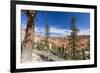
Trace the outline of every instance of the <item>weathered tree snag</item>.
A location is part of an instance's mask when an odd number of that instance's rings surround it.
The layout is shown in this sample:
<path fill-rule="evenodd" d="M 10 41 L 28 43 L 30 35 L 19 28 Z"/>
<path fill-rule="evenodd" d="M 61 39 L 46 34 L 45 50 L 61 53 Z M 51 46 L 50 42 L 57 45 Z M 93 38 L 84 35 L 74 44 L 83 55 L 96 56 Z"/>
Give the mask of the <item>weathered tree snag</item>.
<path fill-rule="evenodd" d="M 34 30 L 35 26 L 34 21 L 36 14 L 36 12 L 32 10 L 25 10 L 25 13 L 27 17 L 27 25 L 25 35 L 25 37 L 22 43 L 22 57 L 21 55 L 22 59 L 21 61 L 24 62 L 31 61 L 32 57 L 32 50 L 34 42 Z"/>

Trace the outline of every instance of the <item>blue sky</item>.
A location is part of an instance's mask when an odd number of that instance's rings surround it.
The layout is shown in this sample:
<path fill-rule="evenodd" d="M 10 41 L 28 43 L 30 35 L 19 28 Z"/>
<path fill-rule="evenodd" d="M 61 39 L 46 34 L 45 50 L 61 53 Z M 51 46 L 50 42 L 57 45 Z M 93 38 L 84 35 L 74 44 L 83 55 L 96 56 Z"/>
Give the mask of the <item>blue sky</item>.
<path fill-rule="evenodd" d="M 77 28 L 80 30 L 78 34 L 80 35 L 85 34 L 83 35 L 88 35 L 90 31 L 89 32 L 90 26 L 90 14 L 88 13 L 84 13 L 80 12 L 82 13 L 77 12 L 79 13 L 73 12 L 61 12 L 47 11 L 37 11 L 36 19 L 35 24 L 36 25 L 35 28 L 35 32 L 36 32 L 41 35 L 44 35 L 44 28 L 46 24 L 48 24 L 50 28 L 50 36 L 58 36 L 56 37 L 61 36 L 66 36 L 70 34 L 71 30 L 70 31 L 71 22 L 71 18 L 72 16 L 76 17 L 77 20 L 76 21 Z M 21 22 L 22 28 L 24 28 L 25 29 L 27 21 L 27 19 L 26 15 L 21 13 Z"/>

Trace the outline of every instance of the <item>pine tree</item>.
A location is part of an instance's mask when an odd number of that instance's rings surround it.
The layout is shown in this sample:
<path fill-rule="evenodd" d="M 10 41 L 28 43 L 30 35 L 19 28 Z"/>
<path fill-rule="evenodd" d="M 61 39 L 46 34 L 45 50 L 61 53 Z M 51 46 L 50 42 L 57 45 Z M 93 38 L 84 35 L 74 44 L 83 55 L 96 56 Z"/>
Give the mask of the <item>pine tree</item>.
<path fill-rule="evenodd" d="M 75 55 L 76 57 L 76 52 L 75 54 L 77 46 L 78 35 L 77 37 L 78 29 L 76 25 L 76 17 L 72 17 L 71 20 L 71 35 L 69 37 L 70 44 L 71 54 L 72 59 L 76 59 Z"/>
<path fill-rule="evenodd" d="M 49 50 L 49 42 L 48 42 L 50 30 L 49 25 L 45 25 L 45 29 L 44 27 L 45 33 L 45 45 L 47 50 Z"/>

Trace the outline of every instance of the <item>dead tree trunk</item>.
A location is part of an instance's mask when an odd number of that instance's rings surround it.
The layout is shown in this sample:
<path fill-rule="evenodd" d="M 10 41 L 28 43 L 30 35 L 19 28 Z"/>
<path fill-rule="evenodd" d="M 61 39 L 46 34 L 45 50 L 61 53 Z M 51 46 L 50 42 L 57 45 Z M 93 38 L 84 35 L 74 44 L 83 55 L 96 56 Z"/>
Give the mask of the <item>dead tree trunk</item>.
<path fill-rule="evenodd" d="M 27 10 L 26 12 L 25 10 L 25 13 L 27 17 L 27 25 L 25 35 L 25 37 L 22 43 L 22 62 L 24 62 L 31 61 L 32 57 L 32 50 L 34 42 L 34 30 L 35 26 L 34 21 L 36 14 L 36 12 L 31 10 Z"/>

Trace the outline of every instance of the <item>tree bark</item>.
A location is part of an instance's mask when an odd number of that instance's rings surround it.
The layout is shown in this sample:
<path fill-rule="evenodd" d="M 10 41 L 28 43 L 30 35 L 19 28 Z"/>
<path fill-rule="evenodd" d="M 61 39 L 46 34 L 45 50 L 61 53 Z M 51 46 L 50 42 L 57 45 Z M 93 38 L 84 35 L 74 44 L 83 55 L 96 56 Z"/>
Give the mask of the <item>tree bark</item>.
<path fill-rule="evenodd" d="M 36 16 L 35 11 L 29 10 L 27 10 L 25 14 L 26 14 L 27 18 L 27 26 L 25 34 L 25 37 L 22 43 L 22 62 L 27 62 L 31 61 L 32 57 L 32 49 L 34 46 L 34 30 L 35 26 L 34 22 L 35 16 L 35 14 Z"/>

